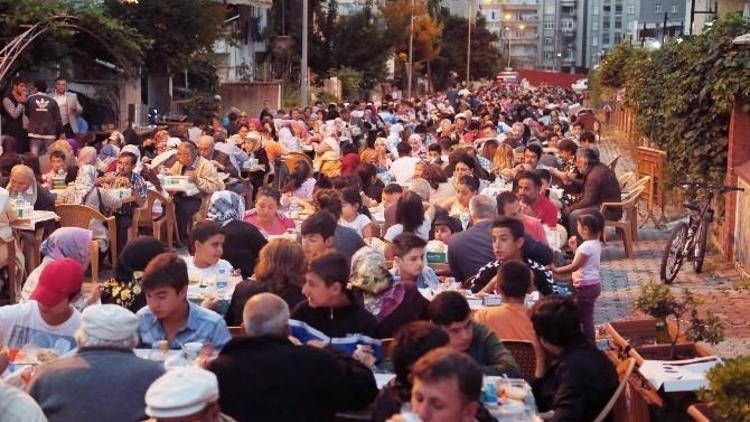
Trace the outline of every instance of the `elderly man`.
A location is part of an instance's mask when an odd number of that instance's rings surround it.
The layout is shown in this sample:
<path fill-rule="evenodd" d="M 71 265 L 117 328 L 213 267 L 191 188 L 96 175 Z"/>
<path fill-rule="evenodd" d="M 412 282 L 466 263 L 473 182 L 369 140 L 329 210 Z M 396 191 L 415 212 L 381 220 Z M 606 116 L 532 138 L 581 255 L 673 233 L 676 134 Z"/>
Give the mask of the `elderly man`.
<path fill-rule="evenodd" d="M 564 220 L 568 223 L 567 231 L 573 235 L 577 235 L 577 227 L 576 222 L 579 215 L 593 212 L 598 213 L 602 202 L 621 202 L 621 189 L 615 173 L 606 165 L 599 161 L 599 154 L 597 150 L 586 148 L 579 148 L 576 154 L 576 166 L 580 173 L 584 175 L 583 183 L 582 196 L 578 202 L 563 210 Z M 604 217 L 609 220 L 619 220 L 622 216 L 622 209 L 618 207 L 608 207 L 604 213 Z"/>
<path fill-rule="evenodd" d="M 219 179 L 216 167 L 208 160 L 199 155 L 198 147 L 190 142 L 182 142 L 177 149 L 177 161 L 168 172 L 172 175 L 183 175 L 188 177 L 189 182 L 194 183 L 200 192 L 201 197 L 187 196 L 183 194 L 178 194 L 174 196 L 179 237 L 184 241 L 189 240 L 188 230 L 193 216 L 200 211 L 204 198 L 208 198 L 213 192 L 224 189 L 224 183 Z"/>
<path fill-rule="evenodd" d="M 303 345 L 294 345 L 288 338 L 289 308 L 282 298 L 269 293 L 262 293 L 247 300 L 243 312 L 243 326 L 248 336 L 232 339 L 209 368 L 218 376 L 221 395 L 220 402 L 223 410 L 229 415 L 239 420 L 278 421 L 331 421 L 337 411 L 360 409 L 368 405 L 375 397 L 377 390 L 371 371 L 364 365 L 329 346 L 324 349 Z"/>
<path fill-rule="evenodd" d="M 202 135 L 198 140 L 197 145 L 201 157 L 210 161 L 216 167 L 219 172 L 227 173 L 231 177 L 226 181 L 227 189 L 241 195 L 245 194 L 245 187 L 240 181 L 240 175 L 239 171 L 241 164 L 238 165 L 234 160 L 239 156 L 245 159 L 241 161 L 247 160 L 247 154 L 238 147 L 232 144 L 226 143 L 215 143 L 214 137 L 207 135 Z M 225 150 L 232 151 L 233 156 L 228 153 L 218 150 L 223 147 Z"/>
<path fill-rule="evenodd" d="M 146 413 L 150 418 L 147 422 L 227 422 L 235 420 L 222 414 L 219 405 L 219 390 L 216 377 L 213 373 L 197 367 L 180 367 L 168 372 L 156 380 L 149 388 L 145 395 Z"/>
<path fill-rule="evenodd" d="M 144 396 L 148 388 L 165 371 L 160 363 L 139 358 L 131 351 L 138 343 L 138 319 L 132 312 L 116 305 L 92 305 L 82 312 L 80 329 L 75 334 L 79 349 L 72 356 L 57 360 L 41 367 L 29 387 L 29 393 L 38 402 L 49 419 L 59 421 L 73 421 L 90 419 L 93 415 L 98 420 L 127 422 L 144 419 Z"/>

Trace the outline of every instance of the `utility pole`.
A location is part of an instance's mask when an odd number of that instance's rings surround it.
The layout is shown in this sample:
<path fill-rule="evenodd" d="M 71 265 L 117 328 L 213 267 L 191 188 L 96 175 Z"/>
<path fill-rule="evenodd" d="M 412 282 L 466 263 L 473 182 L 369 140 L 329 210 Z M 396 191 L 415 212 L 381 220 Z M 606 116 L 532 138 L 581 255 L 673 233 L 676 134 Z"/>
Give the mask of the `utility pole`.
<path fill-rule="evenodd" d="M 467 89 L 470 85 L 470 68 L 471 46 L 471 33 L 473 14 L 473 4 L 474 0 L 468 0 L 469 6 L 468 32 L 467 39 L 467 64 L 466 75 Z"/>
<path fill-rule="evenodd" d="M 308 12 L 308 0 L 302 0 L 303 11 L 302 12 L 302 45 L 301 70 L 300 104 L 302 107 L 306 107 L 308 103 Z"/>
<path fill-rule="evenodd" d="M 411 7 L 411 21 L 410 26 L 409 49 L 409 56 L 408 77 L 408 81 L 407 92 L 408 98 L 412 98 L 412 85 L 413 63 L 413 48 L 414 26 L 414 18 L 415 0 L 412 0 Z"/>

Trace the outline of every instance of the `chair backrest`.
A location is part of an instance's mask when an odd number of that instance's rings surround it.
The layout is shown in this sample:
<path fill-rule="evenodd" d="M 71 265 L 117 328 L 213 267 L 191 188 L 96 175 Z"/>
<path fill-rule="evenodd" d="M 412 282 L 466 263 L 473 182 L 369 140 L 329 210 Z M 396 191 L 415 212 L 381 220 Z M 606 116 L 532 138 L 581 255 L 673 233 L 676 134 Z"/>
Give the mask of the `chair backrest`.
<path fill-rule="evenodd" d="M 628 191 L 627 195 L 622 200 L 622 206 L 624 207 L 632 205 L 636 201 L 637 201 L 642 193 L 645 189 L 645 186 L 638 186 Z"/>
<path fill-rule="evenodd" d="M 616 168 L 618 163 L 621 156 L 619 155 L 613 159 L 608 165 L 613 172 L 614 172 Z"/>
<path fill-rule="evenodd" d="M 636 363 L 634 358 L 627 358 L 619 364 L 617 368 L 620 381 L 618 387 L 606 405 L 594 421 L 595 422 L 603 422 L 618 402 L 622 399 L 624 391 L 628 383 L 628 381 L 633 372 Z"/>
<path fill-rule="evenodd" d="M 152 189 L 147 189 L 147 202 L 145 206 L 146 215 L 141 217 L 138 222 L 138 227 L 151 227 L 154 220 L 159 220 L 166 217 L 167 210 L 167 204 L 170 199 L 166 197 L 160 193 Z M 157 201 L 161 202 L 163 211 L 161 216 L 156 219 L 154 219 L 151 213 L 153 208 L 154 202 Z"/>
<path fill-rule="evenodd" d="M 637 180 L 631 188 L 631 190 L 640 187 L 647 187 L 651 179 L 651 176 L 643 176 L 641 179 Z"/>
<path fill-rule="evenodd" d="M 618 176 L 618 181 L 620 184 L 621 188 L 628 188 L 630 184 L 634 183 L 635 175 L 633 172 L 626 172 Z"/>
<path fill-rule="evenodd" d="M 92 218 L 106 223 L 109 219 L 95 209 L 85 205 L 61 204 L 56 207 L 56 212 L 60 218 L 59 222 L 62 227 L 76 227 L 89 229 Z"/>
<path fill-rule="evenodd" d="M 520 368 L 524 379 L 529 382 L 533 381 L 536 368 L 536 356 L 532 342 L 520 340 L 503 340 L 503 344 L 513 356 Z"/>
<path fill-rule="evenodd" d="M 235 338 L 245 336 L 246 334 L 242 327 L 240 326 L 229 326 L 228 329 L 232 338 Z"/>

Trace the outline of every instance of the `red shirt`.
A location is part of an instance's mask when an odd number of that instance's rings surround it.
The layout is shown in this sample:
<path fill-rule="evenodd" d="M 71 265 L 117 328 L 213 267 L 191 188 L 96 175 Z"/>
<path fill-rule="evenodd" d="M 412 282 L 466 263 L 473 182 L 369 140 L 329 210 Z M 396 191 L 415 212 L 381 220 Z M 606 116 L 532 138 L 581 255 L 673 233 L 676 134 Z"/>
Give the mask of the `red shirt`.
<path fill-rule="evenodd" d="M 541 196 L 535 205 L 531 207 L 532 212 L 531 216 L 539 219 L 541 222 L 549 227 L 556 227 L 558 218 L 557 219 L 558 212 L 557 208 L 551 202 L 548 198 Z"/>
<path fill-rule="evenodd" d="M 350 153 L 343 156 L 341 160 L 342 163 L 341 174 L 345 176 L 354 173 L 356 169 L 360 162 L 359 154 L 354 153 Z"/>

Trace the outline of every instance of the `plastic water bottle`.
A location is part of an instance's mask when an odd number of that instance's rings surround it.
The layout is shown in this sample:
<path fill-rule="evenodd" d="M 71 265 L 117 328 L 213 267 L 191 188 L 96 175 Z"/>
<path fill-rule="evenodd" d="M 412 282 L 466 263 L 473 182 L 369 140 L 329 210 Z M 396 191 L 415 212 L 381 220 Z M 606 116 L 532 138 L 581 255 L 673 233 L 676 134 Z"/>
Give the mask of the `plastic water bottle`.
<path fill-rule="evenodd" d="M 411 408 L 410 403 L 407 402 L 402 404 L 400 414 L 405 422 L 422 422 L 419 416 L 412 412 Z"/>
<path fill-rule="evenodd" d="M 167 172 L 165 168 L 163 167 L 161 167 L 157 177 L 159 181 L 162 186 L 166 183 Z"/>
<path fill-rule="evenodd" d="M 228 276 L 225 271 L 224 269 L 220 269 L 218 275 L 216 279 L 216 288 L 220 291 L 226 289 L 228 285 Z"/>

